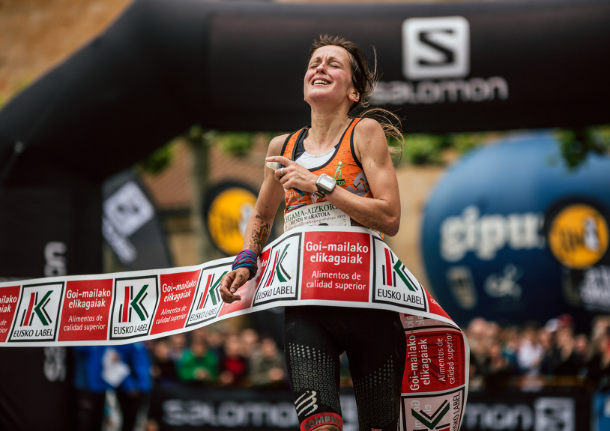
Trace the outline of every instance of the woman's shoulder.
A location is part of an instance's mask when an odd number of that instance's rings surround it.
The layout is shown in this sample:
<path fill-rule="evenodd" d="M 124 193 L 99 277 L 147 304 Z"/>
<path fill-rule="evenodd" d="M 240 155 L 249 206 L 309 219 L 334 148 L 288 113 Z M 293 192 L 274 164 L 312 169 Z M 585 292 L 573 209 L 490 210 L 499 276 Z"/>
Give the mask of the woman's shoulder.
<path fill-rule="evenodd" d="M 374 119 L 370 118 L 361 118 L 354 130 L 355 138 L 370 138 L 372 139 L 381 137 L 385 139 L 385 135 L 382 127 L 380 123 Z"/>
<path fill-rule="evenodd" d="M 362 156 L 363 152 L 374 154 L 378 152 L 383 152 L 387 151 L 387 142 L 385 134 L 381 124 L 374 119 L 368 118 L 362 118 L 355 127 L 353 134 L 354 149 L 359 160 L 362 161 Z"/>
<path fill-rule="evenodd" d="M 270 156 L 277 155 L 281 155 L 282 149 L 286 141 L 291 134 L 284 134 L 275 137 L 271 140 L 269 146 L 268 153 Z"/>

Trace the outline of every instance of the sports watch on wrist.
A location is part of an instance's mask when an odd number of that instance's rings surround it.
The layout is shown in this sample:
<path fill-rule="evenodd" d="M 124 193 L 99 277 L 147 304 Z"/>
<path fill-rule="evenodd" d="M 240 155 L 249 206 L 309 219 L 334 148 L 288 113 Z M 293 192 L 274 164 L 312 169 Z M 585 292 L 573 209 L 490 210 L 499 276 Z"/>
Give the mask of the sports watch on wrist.
<path fill-rule="evenodd" d="M 336 186 L 336 180 L 328 175 L 326 174 L 321 174 L 316 181 L 316 185 L 318 190 L 314 193 L 320 198 L 324 198 L 327 193 L 331 193 Z"/>

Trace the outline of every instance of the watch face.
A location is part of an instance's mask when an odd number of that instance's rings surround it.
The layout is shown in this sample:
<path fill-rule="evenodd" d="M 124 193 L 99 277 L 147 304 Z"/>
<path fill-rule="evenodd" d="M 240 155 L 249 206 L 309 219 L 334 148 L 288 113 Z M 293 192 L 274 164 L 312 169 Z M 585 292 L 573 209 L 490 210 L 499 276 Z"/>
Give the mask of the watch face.
<path fill-rule="evenodd" d="M 336 182 L 329 176 L 327 175 L 321 175 L 319 178 L 319 185 L 325 189 L 327 190 L 331 190 Z"/>

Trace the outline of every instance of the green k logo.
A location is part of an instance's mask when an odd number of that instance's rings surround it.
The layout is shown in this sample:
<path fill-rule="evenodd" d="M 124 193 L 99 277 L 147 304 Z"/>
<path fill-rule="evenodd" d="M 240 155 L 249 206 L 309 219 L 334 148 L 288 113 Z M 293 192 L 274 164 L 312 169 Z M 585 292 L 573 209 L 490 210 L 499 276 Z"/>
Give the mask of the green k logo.
<path fill-rule="evenodd" d="M 147 296 L 146 291 L 149 285 L 144 285 L 140 290 L 133 300 L 130 302 L 130 306 L 134 309 L 141 321 L 144 321 L 148 315 L 145 308 L 142 303 L 146 296 Z M 146 312 L 146 317 L 145 315 Z"/>
<path fill-rule="evenodd" d="M 449 404 L 446 399 L 443 404 L 431 415 L 426 414 L 423 410 L 418 412 L 411 408 L 412 416 L 415 418 L 430 430 L 433 430 L 443 418 L 449 410 Z"/>
<path fill-rule="evenodd" d="M 40 320 L 43 325 L 46 326 L 50 324 L 51 320 L 46 311 L 45 307 L 48 303 L 50 301 L 49 297 L 53 291 L 48 291 L 41 300 L 41 301 L 36 304 L 33 310 Z"/>
<path fill-rule="evenodd" d="M 405 267 L 399 259 L 398 259 L 396 263 L 394 264 L 393 268 L 401 279 L 403 281 L 410 291 L 415 291 L 417 290 L 410 281 L 408 277 L 404 271 L 405 271 Z"/>
<path fill-rule="evenodd" d="M 288 272 L 284 269 L 282 265 L 283 261 L 286 256 L 286 253 L 288 248 L 290 244 L 287 244 L 282 253 L 277 263 L 276 267 L 276 271 L 279 281 L 283 283 L 286 282 L 292 278 L 288 275 Z"/>

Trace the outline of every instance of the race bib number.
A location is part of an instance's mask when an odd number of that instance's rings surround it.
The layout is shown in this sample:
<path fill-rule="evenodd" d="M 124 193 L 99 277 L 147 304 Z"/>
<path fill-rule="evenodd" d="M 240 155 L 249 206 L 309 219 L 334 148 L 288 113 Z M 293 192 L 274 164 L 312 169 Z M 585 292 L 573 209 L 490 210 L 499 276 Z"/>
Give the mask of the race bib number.
<path fill-rule="evenodd" d="M 295 228 L 317 226 L 351 226 L 350 217 L 346 215 L 343 211 L 337 208 L 329 202 L 321 202 L 316 204 L 308 205 L 298 208 L 292 211 L 284 216 L 284 231 L 286 232 Z"/>

